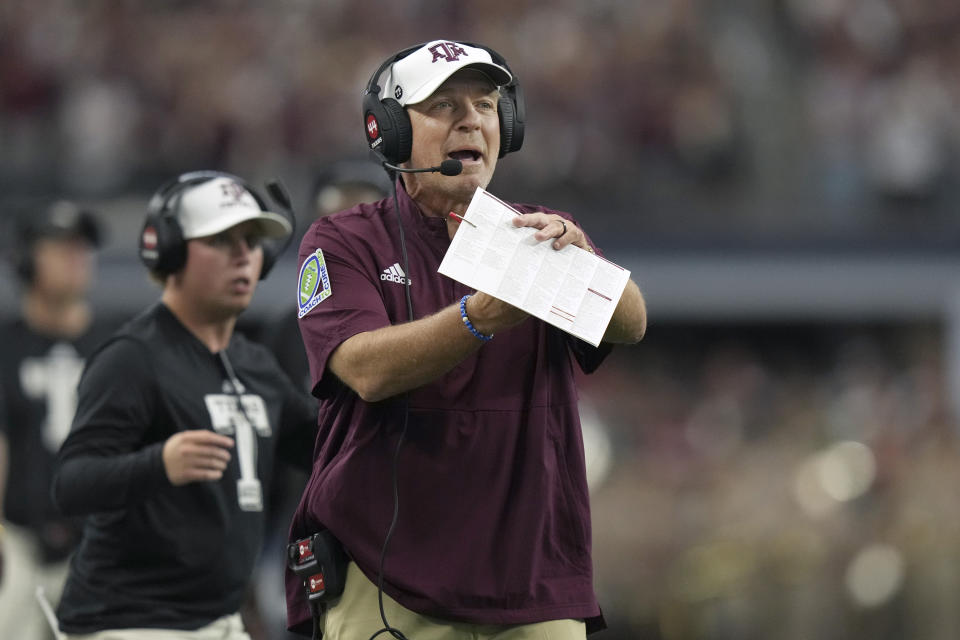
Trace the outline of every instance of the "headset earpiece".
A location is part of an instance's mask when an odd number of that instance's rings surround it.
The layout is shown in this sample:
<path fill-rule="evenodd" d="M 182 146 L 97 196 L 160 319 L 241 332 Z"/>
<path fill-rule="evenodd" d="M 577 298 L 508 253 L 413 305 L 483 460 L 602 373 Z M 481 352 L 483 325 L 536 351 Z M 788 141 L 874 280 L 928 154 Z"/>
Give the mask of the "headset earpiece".
<path fill-rule="evenodd" d="M 406 110 L 395 99 L 390 97 L 380 100 L 378 91 L 365 94 L 364 101 L 364 117 L 368 140 L 368 145 L 392 164 L 398 164 L 409 159 L 412 147 L 412 127 Z"/>
<path fill-rule="evenodd" d="M 512 77 L 510 83 L 500 88 L 501 96 L 498 102 L 498 114 L 500 125 L 500 151 L 498 157 L 502 158 L 508 153 L 517 151 L 522 147 L 525 133 L 525 103 L 519 80 L 502 55 L 490 48 L 476 43 L 465 42 L 465 44 L 486 50 L 490 55 L 493 62 L 507 69 Z"/>
<path fill-rule="evenodd" d="M 501 142 L 499 158 L 509 153 L 517 151 L 522 147 L 525 131 L 525 106 L 523 96 L 515 76 L 511 84 L 501 88 L 503 94 L 498 102 L 498 114 L 500 121 Z"/>
<path fill-rule="evenodd" d="M 141 231 L 139 242 L 139 254 L 142 262 L 151 271 L 165 276 L 176 272 L 182 268 L 186 261 L 186 243 L 183 236 L 181 227 L 174 214 L 170 214 L 166 208 L 156 213 L 148 213 Z"/>
<path fill-rule="evenodd" d="M 260 279 L 264 280 L 276 264 L 281 254 L 288 244 L 286 240 L 275 239 L 271 238 L 264 238 L 261 242 L 261 246 L 263 255 Z"/>
<path fill-rule="evenodd" d="M 513 102 L 507 98 L 501 97 L 498 102 L 498 115 L 501 134 L 499 156 L 501 159 L 505 154 L 510 152 L 513 139 L 513 127 L 515 118 Z"/>
<path fill-rule="evenodd" d="M 138 250 L 141 261 L 152 272 L 164 276 L 174 273 L 184 266 L 186 259 L 186 245 L 179 222 L 176 217 L 176 208 L 173 204 L 173 199 L 186 188 L 200 182 L 196 180 L 191 181 L 183 179 L 187 174 L 183 174 L 165 183 L 154 193 L 148 204 L 146 217 L 139 237 Z"/>
<path fill-rule="evenodd" d="M 265 238 L 260 242 L 263 254 L 262 265 L 260 275 L 260 280 L 264 280 L 276 264 L 280 256 L 290 243 L 296 224 L 292 210 L 278 202 L 282 206 L 274 208 L 269 207 L 267 200 L 257 191 L 244 181 L 234 176 L 229 176 L 241 184 L 253 197 L 262 211 L 272 211 L 276 209 L 289 220 L 292 232 L 284 238 Z"/>

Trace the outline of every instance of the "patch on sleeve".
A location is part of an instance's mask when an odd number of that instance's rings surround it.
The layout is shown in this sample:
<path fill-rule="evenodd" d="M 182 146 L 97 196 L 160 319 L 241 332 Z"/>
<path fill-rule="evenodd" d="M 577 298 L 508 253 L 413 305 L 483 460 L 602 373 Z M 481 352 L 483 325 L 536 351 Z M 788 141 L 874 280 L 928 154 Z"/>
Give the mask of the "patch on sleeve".
<path fill-rule="evenodd" d="M 298 318 L 302 318 L 321 302 L 332 294 L 330 281 L 322 250 L 318 248 L 315 253 L 306 259 L 300 269 L 298 285 Z"/>

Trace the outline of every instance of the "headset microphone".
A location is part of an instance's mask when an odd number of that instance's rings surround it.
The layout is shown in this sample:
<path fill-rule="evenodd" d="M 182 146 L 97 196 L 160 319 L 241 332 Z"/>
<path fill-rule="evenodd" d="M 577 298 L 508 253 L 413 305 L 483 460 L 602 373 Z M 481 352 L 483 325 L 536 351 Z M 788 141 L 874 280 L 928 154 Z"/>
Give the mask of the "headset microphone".
<path fill-rule="evenodd" d="M 451 159 L 446 159 L 437 166 L 425 168 L 414 169 L 402 168 L 384 161 L 381 163 L 383 167 L 389 170 L 404 173 L 438 172 L 445 176 L 455 176 L 461 174 L 463 167 L 461 160 Z"/>

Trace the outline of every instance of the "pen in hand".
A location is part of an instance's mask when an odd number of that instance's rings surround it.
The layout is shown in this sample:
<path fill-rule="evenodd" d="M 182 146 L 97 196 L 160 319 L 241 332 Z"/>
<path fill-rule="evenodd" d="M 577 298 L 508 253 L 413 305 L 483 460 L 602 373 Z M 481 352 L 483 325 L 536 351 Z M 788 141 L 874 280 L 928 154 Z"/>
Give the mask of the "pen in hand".
<path fill-rule="evenodd" d="M 452 211 L 448 215 L 453 218 L 461 222 L 465 222 L 475 228 L 478 228 L 475 224 L 461 216 Z"/>

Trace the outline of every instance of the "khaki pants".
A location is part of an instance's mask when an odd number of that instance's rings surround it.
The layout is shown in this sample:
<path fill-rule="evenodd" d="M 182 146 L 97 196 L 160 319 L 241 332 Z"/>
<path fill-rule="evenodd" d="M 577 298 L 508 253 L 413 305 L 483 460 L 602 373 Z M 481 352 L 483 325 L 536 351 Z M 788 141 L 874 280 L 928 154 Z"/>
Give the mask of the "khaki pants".
<path fill-rule="evenodd" d="M 481 625 L 441 620 L 421 615 L 406 609 L 384 593 L 383 599 L 384 609 L 388 623 L 409 638 L 417 640 L 584 640 L 586 635 L 584 622 L 579 620 L 559 620 L 515 626 Z M 383 626 L 379 613 L 377 585 L 373 584 L 352 561 L 348 566 L 344 593 L 325 613 L 322 625 L 325 640 L 366 640 Z"/>
<path fill-rule="evenodd" d="M 239 614 L 232 614 L 218 619 L 208 625 L 195 630 L 182 630 L 137 628 L 106 630 L 89 634 L 69 634 L 65 636 L 66 640 L 251 640 L 245 629 Z"/>
<path fill-rule="evenodd" d="M 22 640 L 46 640 L 54 636 L 36 597 L 37 588 L 42 587 L 47 598 L 55 607 L 61 593 L 68 569 L 68 561 L 51 564 L 43 564 L 37 542 L 29 531 L 15 525 L 5 524 L 2 543 L 3 563 L 3 576 L 0 585 L 0 638 Z"/>

